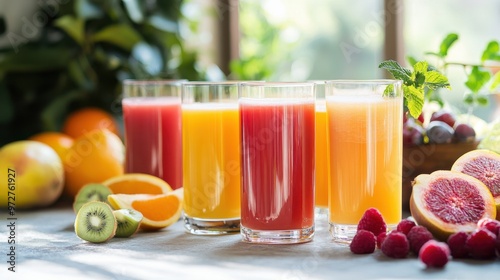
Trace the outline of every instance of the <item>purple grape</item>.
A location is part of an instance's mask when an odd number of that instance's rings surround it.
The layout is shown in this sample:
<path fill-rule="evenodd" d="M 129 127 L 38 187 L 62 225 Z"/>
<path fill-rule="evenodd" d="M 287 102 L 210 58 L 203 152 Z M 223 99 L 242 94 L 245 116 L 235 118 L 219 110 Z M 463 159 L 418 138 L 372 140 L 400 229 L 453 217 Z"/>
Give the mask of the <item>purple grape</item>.
<path fill-rule="evenodd" d="M 435 121 L 441 121 L 447 124 L 448 124 L 448 126 L 452 128 L 455 126 L 456 118 L 454 114 L 446 110 L 440 110 L 438 111 L 433 113 L 431 117 L 430 122 Z"/>
<path fill-rule="evenodd" d="M 475 140 L 475 138 L 476 134 L 474 129 L 469 125 L 464 123 L 459 123 L 461 124 L 456 125 L 454 135 L 455 139 L 459 142 L 471 142 Z"/>
<path fill-rule="evenodd" d="M 427 134 L 430 143 L 442 144 L 445 143 L 451 143 L 454 133 L 454 129 L 444 122 L 440 121 L 431 121 L 428 126 L 427 129 Z"/>

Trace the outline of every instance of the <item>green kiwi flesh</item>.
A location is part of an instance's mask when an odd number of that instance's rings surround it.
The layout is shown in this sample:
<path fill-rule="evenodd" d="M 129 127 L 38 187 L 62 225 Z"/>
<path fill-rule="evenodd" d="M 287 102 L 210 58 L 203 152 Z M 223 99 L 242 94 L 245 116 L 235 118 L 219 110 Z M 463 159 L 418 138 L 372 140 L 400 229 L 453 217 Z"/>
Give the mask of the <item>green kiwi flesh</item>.
<path fill-rule="evenodd" d="M 113 211 L 113 213 L 117 221 L 117 229 L 115 237 L 129 237 L 136 233 L 138 230 L 143 218 L 143 214 L 138 211 L 131 209 L 121 209 Z"/>
<path fill-rule="evenodd" d="M 76 235 L 80 238 L 87 241 L 95 243 L 102 243 L 114 237 L 117 229 L 117 221 L 110 206 L 106 203 L 98 201 L 92 201 L 83 205 L 79 210 L 76 217 L 74 226 Z"/>
<path fill-rule="evenodd" d="M 107 196 L 113 193 L 107 186 L 101 184 L 95 183 L 90 183 L 83 186 L 77 194 L 74 201 L 73 206 L 74 212 L 77 213 L 82 206 L 86 203 L 92 201 L 98 201 L 107 202 Z"/>

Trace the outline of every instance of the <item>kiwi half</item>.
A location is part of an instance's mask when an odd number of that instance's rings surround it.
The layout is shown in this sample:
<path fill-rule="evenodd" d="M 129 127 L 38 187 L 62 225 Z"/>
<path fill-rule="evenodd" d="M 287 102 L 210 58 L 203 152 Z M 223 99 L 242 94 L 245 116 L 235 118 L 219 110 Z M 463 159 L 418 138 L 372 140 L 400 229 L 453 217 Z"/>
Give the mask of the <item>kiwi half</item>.
<path fill-rule="evenodd" d="M 121 209 L 113 211 L 118 224 L 116 232 L 115 237 L 129 237 L 136 233 L 138 230 L 143 218 L 143 214 L 138 211 L 131 209 Z"/>
<path fill-rule="evenodd" d="M 84 240 L 95 243 L 102 243 L 114 237 L 117 229 L 117 221 L 110 206 L 106 203 L 98 201 L 92 201 L 83 205 L 79 210 L 76 217 L 74 226 L 76 234 L 78 237 Z"/>
<path fill-rule="evenodd" d="M 96 201 L 107 202 L 107 196 L 113 193 L 106 185 L 95 183 L 91 183 L 85 185 L 80 189 L 75 198 L 73 205 L 73 209 L 76 214 L 79 210 L 85 203 L 92 201 Z"/>

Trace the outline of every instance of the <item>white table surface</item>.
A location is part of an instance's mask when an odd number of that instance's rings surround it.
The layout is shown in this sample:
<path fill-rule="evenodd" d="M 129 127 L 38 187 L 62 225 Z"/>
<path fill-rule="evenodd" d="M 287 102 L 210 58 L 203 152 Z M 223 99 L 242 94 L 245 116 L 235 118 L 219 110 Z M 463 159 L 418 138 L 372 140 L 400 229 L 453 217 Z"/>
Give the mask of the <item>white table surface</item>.
<path fill-rule="evenodd" d="M 208 237 L 185 234 L 181 221 L 158 232 L 146 233 L 140 232 L 131 238 L 123 239 L 113 239 L 103 244 L 91 244 L 78 239 L 74 233 L 73 226 L 75 215 L 69 207 L 53 207 L 53 208 L 16 213 L 16 273 L 8 271 L 8 251 L 10 246 L 7 242 L 9 234 L 7 216 L 4 209 L 0 217 L 0 279 L 142 279 L 399 279 L 500 279 L 500 258 L 491 261 L 453 260 L 443 269 L 428 269 L 412 254 L 405 259 L 397 260 L 386 258 L 378 249 L 374 254 L 364 255 L 353 255 L 348 248 L 332 242 L 326 227 L 326 219 L 317 218 L 316 234 L 312 242 L 298 245 L 259 245 L 242 243 L 239 235 L 218 236 Z"/>

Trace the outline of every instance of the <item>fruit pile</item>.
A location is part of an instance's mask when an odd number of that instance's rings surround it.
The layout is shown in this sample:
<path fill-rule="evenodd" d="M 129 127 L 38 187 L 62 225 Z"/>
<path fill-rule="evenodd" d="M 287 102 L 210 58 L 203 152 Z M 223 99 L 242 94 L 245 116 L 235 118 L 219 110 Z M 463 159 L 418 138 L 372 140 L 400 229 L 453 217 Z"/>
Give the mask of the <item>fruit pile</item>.
<path fill-rule="evenodd" d="M 69 199 L 73 199 L 81 187 L 87 183 L 103 181 L 111 177 L 123 174 L 124 146 L 118 135 L 118 124 L 110 114 L 100 109 L 94 108 L 85 108 L 71 113 L 65 121 L 61 132 L 44 132 L 34 135 L 27 139 L 13 142 L 0 148 L 0 167 L 4 170 L 11 169 L 16 176 L 15 180 L 16 186 L 24 186 L 15 189 L 15 209 L 29 209 L 48 206 L 56 202 L 64 193 Z M 6 196 L 0 196 L 0 207 L 7 207 L 7 200 Z M 7 182 L 6 173 L 1 173 L 0 178 L 2 182 Z"/>
<path fill-rule="evenodd" d="M 403 120 L 403 144 L 406 146 L 413 146 L 425 144 L 443 144 L 450 143 L 471 142 L 475 141 L 476 133 L 473 127 L 465 123 L 459 123 L 455 114 L 447 110 L 442 109 L 433 113 L 432 114 L 428 124 L 424 126 L 424 117 L 422 113 L 418 119 L 413 119 L 405 114 Z"/>
<path fill-rule="evenodd" d="M 357 232 L 350 245 L 351 252 L 358 254 L 374 253 L 376 247 L 380 248 L 384 255 L 394 258 L 404 258 L 411 252 L 418 256 L 421 261 L 429 267 L 444 267 L 451 256 L 457 258 L 491 259 L 500 256 L 500 154 L 486 150 L 473 150 L 463 155 L 455 162 L 450 170 L 441 170 L 428 174 L 421 174 L 415 178 L 410 202 L 410 211 L 414 220 L 404 219 L 398 224 L 396 229 L 387 233 L 387 227 L 383 218 L 379 211 L 373 208 L 367 210 L 359 222 Z"/>
<path fill-rule="evenodd" d="M 370 208 L 364 214 L 358 224 L 357 232 L 350 244 L 350 249 L 353 254 L 369 254 L 374 252 L 378 247 L 385 256 L 392 258 L 405 258 L 412 253 L 416 256 L 428 267 L 441 268 L 445 266 L 451 258 L 455 259 L 462 258 L 485 259 L 492 259 L 500 255 L 500 221 L 487 218 L 482 219 L 478 222 L 474 231 L 470 233 L 463 231 L 459 231 L 449 236 L 446 242 L 438 241 L 426 227 L 418 225 L 411 219 L 404 219 L 398 224 L 396 229 L 387 233 L 387 226 L 382 216 L 378 210 L 374 208 Z"/>
<path fill-rule="evenodd" d="M 114 237 L 130 237 L 140 229 L 145 230 L 158 230 L 170 226 L 178 220 L 181 214 L 183 197 L 182 188 L 173 191 L 167 183 L 158 177 L 146 174 L 125 174 L 108 179 L 102 183 L 93 183 L 85 185 L 77 194 L 73 206 L 76 215 L 74 227 L 76 235 L 83 240 L 95 243 L 105 242 Z M 136 190 L 141 190 L 140 195 Z"/>

